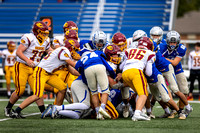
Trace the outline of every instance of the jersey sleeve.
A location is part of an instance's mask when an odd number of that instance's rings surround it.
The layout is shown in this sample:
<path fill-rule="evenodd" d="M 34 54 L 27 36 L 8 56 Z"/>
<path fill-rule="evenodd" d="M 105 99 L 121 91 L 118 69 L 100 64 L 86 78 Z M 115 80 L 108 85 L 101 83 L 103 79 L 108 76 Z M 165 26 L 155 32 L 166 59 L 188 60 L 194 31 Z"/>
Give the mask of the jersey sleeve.
<path fill-rule="evenodd" d="M 151 52 L 149 56 L 148 57 L 147 62 L 154 64 L 153 63 L 155 62 L 156 58 L 155 52 Z"/>
<path fill-rule="evenodd" d="M 59 60 L 67 60 L 71 59 L 71 53 L 70 55 L 69 51 L 62 49 L 61 50 L 58 55 Z"/>
<path fill-rule="evenodd" d="M 27 36 L 25 35 L 24 34 L 21 38 L 20 43 L 21 44 L 25 46 L 27 48 L 28 48 L 31 42 Z"/>
<path fill-rule="evenodd" d="M 2 56 L 0 57 L 5 58 L 6 56 L 6 50 L 4 50 L 1 52 Z"/>
<path fill-rule="evenodd" d="M 187 48 L 182 44 L 180 44 L 177 50 L 178 54 L 177 57 L 178 57 L 182 58 L 186 53 Z"/>
<path fill-rule="evenodd" d="M 60 46 L 60 42 L 59 39 L 55 38 L 53 39 L 53 43 L 52 43 L 54 47 L 58 45 L 59 46 Z"/>

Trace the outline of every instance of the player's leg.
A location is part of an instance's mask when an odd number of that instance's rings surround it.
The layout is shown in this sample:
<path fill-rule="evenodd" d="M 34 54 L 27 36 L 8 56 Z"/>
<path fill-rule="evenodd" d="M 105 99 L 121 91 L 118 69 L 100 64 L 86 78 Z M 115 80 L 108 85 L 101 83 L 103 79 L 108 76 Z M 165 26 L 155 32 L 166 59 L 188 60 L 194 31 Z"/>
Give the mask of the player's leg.
<path fill-rule="evenodd" d="M 25 91 L 26 83 L 27 82 L 29 73 L 33 72 L 33 69 L 29 67 L 22 63 L 16 62 L 15 65 L 15 82 L 16 80 L 15 85 L 16 89 L 12 94 L 7 105 L 5 109 L 5 115 L 8 116 L 9 116 L 9 114 L 14 104 L 17 102 L 21 95 L 23 95 L 24 91 Z"/>
<path fill-rule="evenodd" d="M 193 100 L 193 94 L 194 84 L 196 77 L 195 71 L 194 70 L 190 70 L 190 74 L 189 78 L 190 82 L 189 95 L 190 96 L 186 99 L 190 100 Z"/>
<path fill-rule="evenodd" d="M 136 109 L 133 117 L 132 118 L 133 121 L 142 120 L 150 120 L 148 116 L 141 113 L 142 109 L 144 106 L 145 105 L 148 94 L 147 89 L 147 82 L 145 77 L 142 71 L 137 69 L 131 69 L 124 71 L 122 74 L 123 81 L 127 84 L 138 94 L 138 98 L 136 102 Z"/>
<path fill-rule="evenodd" d="M 5 73 L 6 71 L 5 75 L 6 83 L 7 93 L 8 99 L 11 95 L 10 85 L 11 81 L 11 69 L 10 71 L 11 67 L 9 66 L 5 66 Z"/>

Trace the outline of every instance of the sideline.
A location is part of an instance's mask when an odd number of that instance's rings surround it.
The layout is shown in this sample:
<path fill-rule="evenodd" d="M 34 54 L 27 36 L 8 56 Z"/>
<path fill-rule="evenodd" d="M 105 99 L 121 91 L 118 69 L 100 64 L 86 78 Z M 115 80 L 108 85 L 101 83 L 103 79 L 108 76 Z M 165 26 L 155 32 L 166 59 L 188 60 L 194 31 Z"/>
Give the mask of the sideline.
<path fill-rule="evenodd" d="M 38 113 L 34 113 L 25 115 L 22 115 L 26 117 L 28 116 L 32 116 L 42 114 L 39 112 Z M 10 120 L 14 118 L 3 118 L 5 119 L 0 119 L 0 123 L 2 121 Z"/>

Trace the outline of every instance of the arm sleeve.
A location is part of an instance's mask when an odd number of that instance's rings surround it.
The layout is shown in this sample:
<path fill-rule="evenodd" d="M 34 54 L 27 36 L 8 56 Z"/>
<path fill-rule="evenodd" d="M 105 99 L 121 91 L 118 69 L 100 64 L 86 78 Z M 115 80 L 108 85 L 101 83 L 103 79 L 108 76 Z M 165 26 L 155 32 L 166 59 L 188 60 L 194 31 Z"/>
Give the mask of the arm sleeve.
<path fill-rule="evenodd" d="M 178 56 L 176 56 L 182 58 L 186 53 L 187 48 L 182 44 L 181 43 L 178 49 Z"/>
<path fill-rule="evenodd" d="M 20 43 L 26 47 L 26 48 L 29 47 L 30 43 L 30 40 L 28 38 L 28 36 L 27 38 L 24 34 L 21 38 Z"/>

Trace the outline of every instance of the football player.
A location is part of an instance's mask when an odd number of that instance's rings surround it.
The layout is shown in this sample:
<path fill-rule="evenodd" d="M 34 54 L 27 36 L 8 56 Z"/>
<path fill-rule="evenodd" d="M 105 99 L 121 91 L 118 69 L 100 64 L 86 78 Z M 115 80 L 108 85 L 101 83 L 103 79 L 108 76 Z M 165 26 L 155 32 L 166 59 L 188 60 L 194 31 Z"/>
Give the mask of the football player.
<path fill-rule="evenodd" d="M 5 109 L 5 115 L 8 116 L 13 106 L 23 94 L 25 90 L 27 80 L 29 84 L 32 90 L 33 90 L 33 77 L 32 75 L 35 68 L 39 63 L 42 56 L 45 51 L 47 53 L 53 50 L 51 49 L 50 45 L 50 41 L 49 36 L 48 38 L 49 33 L 47 25 L 43 22 L 41 21 L 37 21 L 39 22 L 35 22 L 32 29 L 33 33 L 24 34 L 21 38 L 20 44 L 16 52 L 17 56 L 17 60 L 16 60 L 14 68 L 15 70 L 15 83 L 16 89 L 12 94 L 8 103 Z M 37 103 L 41 113 L 45 110 L 44 104 L 42 99 L 40 99 Z"/>
<path fill-rule="evenodd" d="M 48 53 L 41 61 L 37 67 L 35 69 L 33 74 L 34 82 L 33 81 L 34 86 L 33 91 L 33 95 L 24 100 L 15 110 L 11 115 L 10 117 L 15 118 L 22 118 L 21 113 L 22 110 L 35 101 L 43 97 L 44 88 L 46 83 L 58 89 L 59 91 L 57 94 L 57 105 L 61 105 L 63 101 L 67 86 L 57 75 L 53 74 L 56 71 L 60 69 L 61 69 L 67 65 L 68 70 L 73 74 L 78 76 L 79 75 L 80 75 L 74 68 L 76 63 L 72 60 L 73 56 L 71 56 L 71 52 L 75 49 L 77 49 L 80 47 L 79 42 L 73 39 L 69 39 L 65 41 L 65 47 L 60 47 L 53 51 Z"/>
<path fill-rule="evenodd" d="M 149 76 L 153 75 L 152 74 L 152 64 L 154 63 L 155 59 L 155 54 L 156 53 L 152 52 L 153 46 L 153 42 L 148 38 L 143 37 L 143 38 L 140 39 L 138 43 L 138 48 L 130 48 L 126 50 L 125 51 L 126 58 L 119 67 L 123 70 L 122 74 L 122 78 L 125 83 L 129 86 L 138 94 L 138 98 L 136 102 L 136 109 L 134 114 L 132 118 L 133 121 L 144 120 L 150 120 L 150 118 L 146 115 L 141 112 L 144 106 L 147 99 L 148 94 L 147 87 L 147 82 L 143 72 L 145 69 L 145 74 Z"/>
<path fill-rule="evenodd" d="M 2 63 L 3 69 L 5 76 L 6 81 L 7 95 L 9 99 L 11 95 L 10 85 L 11 81 L 11 76 L 12 78 L 14 83 L 15 83 L 14 70 L 14 66 L 16 58 L 16 46 L 15 42 L 11 41 L 10 40 L 7 44 L 7 47 L 8 49 L 3 50 L 1 54 L 3 59 Z"/>
<path fill-rule="evenodd" d="M 177 81 L 178 87 L 174 89 L 172 88 L 171 88 L 174 93 L 180 98 L 179 103 L 179 107 L 180 109 L 184 109 L 184 105 L 186 107 L 185 111 L 187 116 L 191 112 L 192 112 L 193 109 L 188 102 L 186 97 L 189 92 L 187 80 L 183 72 L 184 72 L 182 68 L 181 62 L 180 62 L 182 58 L 185 54 L 187 49 L 186 48 L 183 44 L 180 44 L 180 35 L 178 32 L 174 31 L 171 31 L 167 33 L 167 39 L 166 37 L 167 43 L 168 44 L 161 44 L 159 45 L 160 51 L 165 58 L 173 65 L 175 76 L 174 73 L 171 77 L 172 79 L 176 79 L 173 81 Z M 169 84 L 170 84 L 171 80 L 168 80 Z M 176 84 L 175 82 L 174 84 Z"/>
<path fill-rule="evenodd" d="M 122 85 L 120 81 L 119 83 L 115 84 L 116 87 L 117 85 L 120 86 L 121 91 L 122 95 L 123 102 L 125 105 L 123 109 L 123 115 L 126 119 L 129 115 L 129 107 L 130 109 L 129 100 L 129 88 L 131 87 L 126 87 L 126 86 L 123 82 Z M 123 34 L 119 32 L 118 32 L 114 34 L 112 38 L 112 43 L 120 47 L 121 51 L 124 51 L 127 49 L 127 40 L 124 34 Z M 123 57 L 124 52 L 123 52 L 121 56 Z"/>
<path fill-rule="evenodd" d="M 155 26 L 151 28 L 150 33 L 150 37 L 158 46 L 161 42 L 162 44 L 165 43 L 167 42 L 163 39 L 163 31 L 159 26 Z"/>

